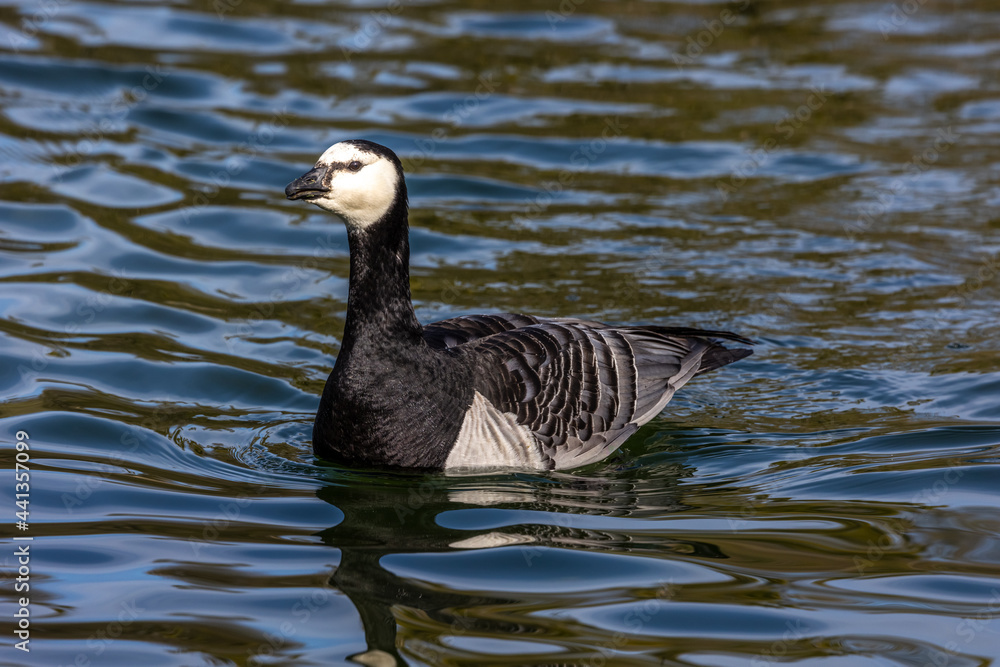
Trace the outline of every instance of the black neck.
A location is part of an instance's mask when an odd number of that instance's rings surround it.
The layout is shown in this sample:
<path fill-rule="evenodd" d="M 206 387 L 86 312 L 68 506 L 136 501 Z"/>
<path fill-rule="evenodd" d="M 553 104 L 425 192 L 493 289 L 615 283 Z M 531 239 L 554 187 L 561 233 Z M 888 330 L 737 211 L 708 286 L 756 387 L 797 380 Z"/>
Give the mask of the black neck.
<path fill-rule="evenodd" d="M 422 330 L 412 307 L 409 279 L 409 254 L 406 194 L 401 194 L 386 215 L 377 222 L 363 229 L 348 226 L 350 253 L 350 275 L 348 309 L 342 350 L 347 350 L 360 340 L 373 335 L 379 340 L 421 340 Z"/>

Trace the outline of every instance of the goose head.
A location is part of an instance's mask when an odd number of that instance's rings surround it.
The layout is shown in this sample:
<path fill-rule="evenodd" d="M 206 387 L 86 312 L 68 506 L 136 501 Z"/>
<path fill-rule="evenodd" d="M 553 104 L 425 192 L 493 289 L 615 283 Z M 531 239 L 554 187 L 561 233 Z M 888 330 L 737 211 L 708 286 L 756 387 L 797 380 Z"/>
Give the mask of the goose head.
<path fill-rule="evenodd" d="M 305 200 L 342 217 L 349 227 L 364 229 L 384 218 L 401 202 L 405 208 L 406 194 L 401 163 L 391 150 L 378 144 L 363 140 L 347 140 L 332 145 L 320 156 L 314 168 L 292 182 L 285 189 L 286 198 L 294 200 Z"/>

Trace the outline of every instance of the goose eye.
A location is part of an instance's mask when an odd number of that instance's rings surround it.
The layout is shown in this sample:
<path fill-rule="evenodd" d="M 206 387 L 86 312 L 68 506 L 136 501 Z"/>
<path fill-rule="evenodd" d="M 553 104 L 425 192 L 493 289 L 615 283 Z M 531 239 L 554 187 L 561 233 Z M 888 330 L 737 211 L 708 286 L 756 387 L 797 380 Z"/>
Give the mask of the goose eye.
<path fill-rule="evenodd" d="M 348 170 L 355 172 L 359 171 L 363 166 L 361 162 L 357 161 L 353 161 L 348 164 Z"/>

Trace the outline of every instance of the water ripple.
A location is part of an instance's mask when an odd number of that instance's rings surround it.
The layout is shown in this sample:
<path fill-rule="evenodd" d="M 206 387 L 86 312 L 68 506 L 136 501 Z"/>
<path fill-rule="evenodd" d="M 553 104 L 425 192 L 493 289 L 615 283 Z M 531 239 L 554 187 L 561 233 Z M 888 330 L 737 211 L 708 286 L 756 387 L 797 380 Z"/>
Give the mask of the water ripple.
<path fill-rule="evenodd" d="M 3 664 L 215 665 L 306 664 L 705 665 L 988 665 L 1000 658 L 994 625 L 1000 601 L 996 468 L 1000 449 L 996 322 L 1000 313 L 996 173 L 995 9 L 967 0 L 942 7 L 868 1 L 811 5 L 680 2 L 512 4 L 501 9 L 474 2 L 243 3 L 238 0 L 40 4 L 16 0 L 0 8 L 0 422 L 6 443 L 30 433 L 31 654 L 4 647 Z M 460 476 L 344 469 L 323 464 L 311 454 L 311 423 L 344 326 L 349 263 L 346 235 L 337 219 L 283 198 L 282 188 L 334 141 L 360 135 L 397 150 L 410 176 L 412 294 L 422 320 L 494 310 L 736 330 L 759 341 L 752 358 L 686 386 L 669 407 L 610 459 L 570 472 Z M 1 457 L 13 473 L 17 452 L 6 446 Z"/>

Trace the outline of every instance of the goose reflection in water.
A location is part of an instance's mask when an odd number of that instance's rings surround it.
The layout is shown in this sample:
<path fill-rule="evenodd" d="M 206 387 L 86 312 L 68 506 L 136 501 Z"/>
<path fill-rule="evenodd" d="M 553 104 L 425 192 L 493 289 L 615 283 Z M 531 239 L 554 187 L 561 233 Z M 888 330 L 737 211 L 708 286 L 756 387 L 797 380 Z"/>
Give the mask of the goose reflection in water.
<path fill-rule="evenodd" d="M 579 660 L 589 655 L 554 627 L 560 620 L 539 616 L 534 628 L 523 623 L 526 603 L 539 610 L 573 604 L 574 593 L 550 592 L 536 583 L 540 570 L 521 582 L 495 581 L 480 567 L 464 576 L 462 559 L 449 561 L 449 553 L 517 550 L 523 572 L 544 563 L 547 549 L 557 548 L 661 557 L 671 552 L 708 558 L 726 558 L 715 545 L 654 534 L 639 542 L 635 535 L 590 527 L 584 517 L 659 517 L 683 509 L 676 483 L 682 469 L 674 465 L 659 475 L 654 489 L 647 478 L 639 483 L 623 478 L 579 477 L 552 472 L 546 478 L 517 475 L 465 478 L 442 475 L 404 475 L 356 479 L 343 486 L 331 485 L 319 490 L 318 497 L 344 511 L 344 521 L 320 533 L 323 542 L 341 551 L 341 560 L 329 583 L 354 603 L 364 628 L 367 650 L 350 656 L 353 662 L 374 666 L 409 664 L 400 652 L 439 665 L 450 655 L 456 660 L 469 655 L 446 638 L 472 637 L 511 640 L 522 638 L 558 645 L 561 634 L 566 648 Z M 455 575 L 455 581 L 489 581 L 491 590 L 463 590 L 457 585 L 396 574 L 423 565 Z M 552 654 L 518 656 L 517 664 L 552 664 Z M 650 597 L 663 597 L 664 581 L 649 581 Z M 506 620 L 505 606 L 517 605 L 518 620 Z M 552 574 L 563 582 L 573 573 L 564 569 Z M 506 560 L 498 572 L 510 572 L 512 560 Z M 588 593 L 591 587 L 581 579 L 580 592 Z M 433 554 L 433 562 L 419 558 L 418 554 Z M 561 651 L 559 661 L 563 665 L 570 654 Z M 550 564 L 565 569 L 564 558 Z"/>

